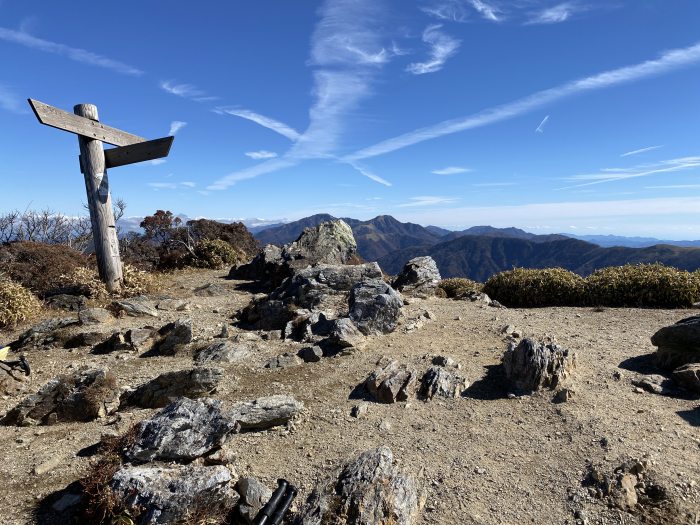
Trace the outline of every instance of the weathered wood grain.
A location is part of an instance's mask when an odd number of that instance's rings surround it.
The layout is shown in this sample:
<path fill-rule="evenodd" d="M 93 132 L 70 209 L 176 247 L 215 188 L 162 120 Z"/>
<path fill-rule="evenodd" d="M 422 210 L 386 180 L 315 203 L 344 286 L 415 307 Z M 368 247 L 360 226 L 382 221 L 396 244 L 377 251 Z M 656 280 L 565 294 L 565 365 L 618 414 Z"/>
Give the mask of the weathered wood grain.
<path fill-rule="evenodd" d="M 167 156 L 171 147 L 174 137 L 167 137 L 116 148 L 108 149 L 104 150 L 106 164 L 106 168 L 112 168 L 144 161 L 162 158 Z"/>
<path fill-rule="evenodd" d="M 42 124 L 66 131 L 72 132 L 84 137 L 101 141 L 117 146 L 127 146 L 147 141 L 146 139 L 118 129 L 102 124 L 97 121 L 86 118 L 66 112 L 54 107 L 32 99 L 28 99 L 29 103 L 38 119 Z"/>
<path fill-rule="evenodd" d="M 82 169 L 85 181 L 96 255 L 100 276 L 105 283 L 109 292 L 116 292 L 121 288 L 123 277 L 118 242 L 106 169 L 103 145 L 99 139 L 92 139 L 79 134 L 78 140 L 80 148 Z M 98 114 L 96 106 L 89 104 L 75 105 L 74 112 L 83 120 L 98 120 Z"/>

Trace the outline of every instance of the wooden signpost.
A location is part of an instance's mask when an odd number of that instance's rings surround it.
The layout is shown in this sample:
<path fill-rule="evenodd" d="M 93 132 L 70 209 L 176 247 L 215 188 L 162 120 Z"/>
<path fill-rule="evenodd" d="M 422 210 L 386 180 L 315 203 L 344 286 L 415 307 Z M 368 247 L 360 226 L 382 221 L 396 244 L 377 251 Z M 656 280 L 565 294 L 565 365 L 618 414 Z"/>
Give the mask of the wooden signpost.
<path fill-rule="evenodd" d="M 118 291 L 122 284 L 123 278 L 119 247 L 106 169 L 164 157 L 168 155 L 174 136 L 148 141 L 146 139 L 100 123 L 96 106 L 89 104 L 76 105 L 72 114 L 32 99 L 27 99 L 40 123 L 79 135 L 80 165 L 85 181 L 95 249 L 100 277 L 110 292 Z M 102 143 L 112 144 L 118 147 L 105 150 Z"/>

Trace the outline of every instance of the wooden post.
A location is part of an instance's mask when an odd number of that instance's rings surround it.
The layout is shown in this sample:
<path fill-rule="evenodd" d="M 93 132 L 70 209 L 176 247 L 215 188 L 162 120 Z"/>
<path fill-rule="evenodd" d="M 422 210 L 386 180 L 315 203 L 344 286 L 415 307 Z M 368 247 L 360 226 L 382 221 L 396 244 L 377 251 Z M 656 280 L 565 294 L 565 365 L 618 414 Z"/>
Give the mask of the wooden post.
<path fill-rule="evenodd" d="M 119 291 L 123 280 L 122 267 L 119 252 L 119 247 L 105 163 L 103 144 L 100 140 L 92 139 L 78 135 L 81 157 L 82 171 L 84 175 L 87 193 L 88 205 L 92 224 L 93 238 L 99 273 L 107 288 L 110 293 Z M 79 104 L 74 107 L 74 114 L 99 122 L 97 107 L 91 104 Z"/>

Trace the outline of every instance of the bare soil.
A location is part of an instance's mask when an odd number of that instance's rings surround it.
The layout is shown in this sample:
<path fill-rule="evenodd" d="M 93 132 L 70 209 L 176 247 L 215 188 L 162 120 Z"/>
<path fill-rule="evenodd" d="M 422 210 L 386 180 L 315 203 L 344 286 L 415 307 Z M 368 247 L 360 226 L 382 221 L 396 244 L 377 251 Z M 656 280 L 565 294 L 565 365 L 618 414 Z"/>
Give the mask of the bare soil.
<path fill-rule="evenodd" d="M 227 404 L 273 394 L 290 394 L 305 403 L 304 415 L 288 427 L 233 436 L 237 474 L 255 476 L 274 489 L 278 477 L 288 478 L 302 489 L 295 506 L 300 506 L 316 481 L 349 458 L 375 446 L 389 445 L 401 467 L 414 473 L 424 490 L 425 506 L 419 524 L 575 524 L 582 516 L 587 524 L 700 524 L 700 400 L 635 392 L 631 380 L 646 371 L 654 372 L 650 336 L 658 329 L 697 312 L 680 310 L 561 308 L 523 309 L 494 309 L 466 301 L 433 298 L 409 301 L 402 326 L 390 335 L 369 338 L 366 349 L 284 369 L 266 369 L 263 365 L 276 355 L 302 348 L 302 344 L 274 339 L 262 341 L 260 353 L 244 364 L 222 364 L 228 375 L 214 396 Z M 3 454 L 0 463 L 0 523 L 7 524 L 35 523 L 34 512 L 44 498 L 86 475 L 95 459 L 84 452 L 105 436 L 125 432 L 132 424 L 150 416 L 155 410 L 130 410 L 105 420 L 29 428 L 0 427 Z M 500 328 L 512 323 L 526 336 L 549 338 L 578 353 L 578 367 L 568 386 L 576 393 L 567 403 L 554 404 L 551 391 L 511 399 L 501 383 L 499 363 L 507 344 Z M 249 302 L 251 294 L 240 289 L 241 282 L 224 280 L 222 271 L 181 272 L 163 278 L 160 295 L 188 299 L 195 307 L 189 312 L 163 312 L 160 318 L 119 318 L 110 330 L 149 325 L 160 326 L 177 318 L 191 317 L 197 344 L 211 340 L 231 315 Z M 435 354 L 455 358 L 471 385 L 461 398 L 426 402 L 415 399 L 390 405 L 354 399 L 354 393 L 384 355 L 424 373 Z M 69 350 L 58 348 L 29 352 L 28 356 L 34 372 L 25 394 L 34 392 L 49 379 L 78 366 L 106 367 L 116 373 L 120 385 L 137 385 L 164 372 L 194 367 L 191 355 L 125 359 L 112 355 L 91 355 L 88 348 Z M 627 458 L 648 458 L 654 479 L 667 490 L 670 502 L 626 512 L 611 508 L 603 501 L 592 497 L 582 483 L 590 463 L 610 473 Z M 193 290 L 213 281 L 231 291 L 218 297 L 194 297 Z M 435 319 L 407 333 L 406 324 L 428 308 Z M 15 406 L 24 395 L 0 398 L 0 415 Z M 353 405 L 368 402 L 369 412 L 359 419 L 350 416 Z M 2 344 L 9 342 L 28 325 L 0 334 Z M 35 467 L 50 467 L 46 473 L 35 475 Z M 45 313 L 45 317 L 64 316 L 65 312 Z"/>

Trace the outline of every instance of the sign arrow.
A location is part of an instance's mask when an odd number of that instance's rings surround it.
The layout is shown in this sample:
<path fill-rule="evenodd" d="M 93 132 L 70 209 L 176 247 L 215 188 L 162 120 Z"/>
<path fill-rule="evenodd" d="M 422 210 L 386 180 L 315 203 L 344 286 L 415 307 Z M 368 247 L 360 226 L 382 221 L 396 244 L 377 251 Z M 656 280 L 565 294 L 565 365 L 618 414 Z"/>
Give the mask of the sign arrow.
<path fill-rule="evenodd" d="M 154 159 L 162 158 L 167 156 L 174 139 L 173 135 L 167 137 L 138 143 L 126 146 L 109 149 L 104 150 L 106 168 L 111 168 Z"/>

